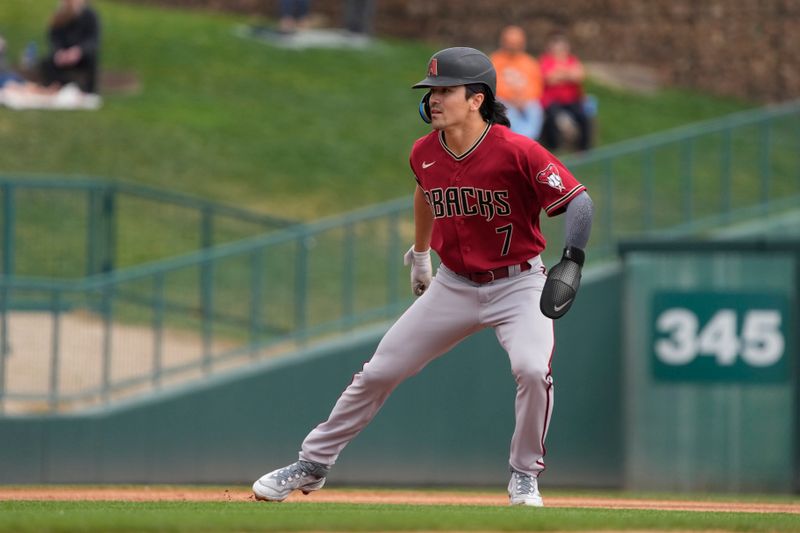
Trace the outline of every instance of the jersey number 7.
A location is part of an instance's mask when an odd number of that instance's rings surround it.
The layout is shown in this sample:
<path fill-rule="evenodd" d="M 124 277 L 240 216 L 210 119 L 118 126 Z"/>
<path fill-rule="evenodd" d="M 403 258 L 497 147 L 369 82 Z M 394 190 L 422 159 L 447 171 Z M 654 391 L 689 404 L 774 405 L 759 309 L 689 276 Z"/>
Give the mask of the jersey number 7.
<path fill-rule="evenodd" d="M 504 234 L 504 239 L 502 247 L 501 256 L 505 256 L 509 253 L 511 240 L 513 231 L 513 224 L 509 224 L 496 228 L 496 234 Z"/>

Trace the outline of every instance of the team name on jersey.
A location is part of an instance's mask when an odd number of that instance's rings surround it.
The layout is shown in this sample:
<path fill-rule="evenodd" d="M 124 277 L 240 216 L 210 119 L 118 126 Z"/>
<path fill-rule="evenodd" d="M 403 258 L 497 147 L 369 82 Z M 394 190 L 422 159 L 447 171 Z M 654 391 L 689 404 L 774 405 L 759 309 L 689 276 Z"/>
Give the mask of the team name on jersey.
<path fill-rule="evenodd" d="M 490 190 L 471 187 L 449 187 L 447 188 L 435 188 L 424 192 L 427 201 L 431 207 L 435 218 L 440 218 L 458 216 L 480 216 L 490 221 L 496 216 L 508 216 L 512 212 L 508 199 L 509 194 L 507 190 Z"/>

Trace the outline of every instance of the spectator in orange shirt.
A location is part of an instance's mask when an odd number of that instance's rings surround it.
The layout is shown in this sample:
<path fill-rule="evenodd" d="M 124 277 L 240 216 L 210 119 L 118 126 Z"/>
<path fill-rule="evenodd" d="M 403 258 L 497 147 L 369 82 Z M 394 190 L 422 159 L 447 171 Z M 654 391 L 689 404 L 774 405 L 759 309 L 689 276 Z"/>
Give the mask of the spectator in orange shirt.
<path fill-rule="evenodd" d="M 526 36 L 521 27 L 511 25 L 503 29 L 500 39 L 500 48 L 491 55 L 491 59 L 497 73 L 497 99 L 506 105 L 512 131 L 536 140 L 541 133 L 543 118 L 542 106 L 540 102 L 543 88 L 542 78 L 538 62 L 534 57 L 526 52 Z"/>
<path fill-rule="evenodd" d="M 589 148 L 589 121 L 584 106 L 584 93 L 582 85 L 585 76 L 583 65 L 575 55 L 571 54 L 569 41 L 564 33 L 556 33 L 550 38 L 546 53 L 539 58 L 544 82 L 544 89 L 542 99 L 542 104 L 545 110 L 545 118 L 542 135 L 542 144 L 551 150 L 556 150 L 563 144 L 564 130 L 571 126 L 577 129 L 576 149 L 583 151 Z"/>

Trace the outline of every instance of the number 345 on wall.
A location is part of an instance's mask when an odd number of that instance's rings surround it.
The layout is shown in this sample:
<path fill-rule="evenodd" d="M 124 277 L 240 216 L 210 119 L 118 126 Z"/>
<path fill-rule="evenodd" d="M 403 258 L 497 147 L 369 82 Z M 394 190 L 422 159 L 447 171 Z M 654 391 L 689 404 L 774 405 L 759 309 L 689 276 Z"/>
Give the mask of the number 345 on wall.
<path fill-rule="evenodd" d="M 654 374 L 656 378 L 668 380 L 737 381 L 778 381 L 788 378 L 787 331 L 788 302 L 786 296 L 778 293 L 713 293 L 709 292 L 689 293 L 676 293 L 665 292 L 654 295 L 652 338 Z"/>

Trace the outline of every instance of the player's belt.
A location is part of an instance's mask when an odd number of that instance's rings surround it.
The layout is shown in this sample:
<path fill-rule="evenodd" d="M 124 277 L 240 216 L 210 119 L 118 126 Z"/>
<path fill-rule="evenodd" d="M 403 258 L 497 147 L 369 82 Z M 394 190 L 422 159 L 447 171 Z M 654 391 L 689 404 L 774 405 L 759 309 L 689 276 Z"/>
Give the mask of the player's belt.
<path fill-rule="evenodd" d="M 491 270 L 468 273 L 457 273 L 460 275 L 476 283 L 483 284 L 497 280 L 520 274 L 520 273 L 531 269 L 531 265 L 527 262 L 524 262 L 517 265 L 512 265 Z"/>

